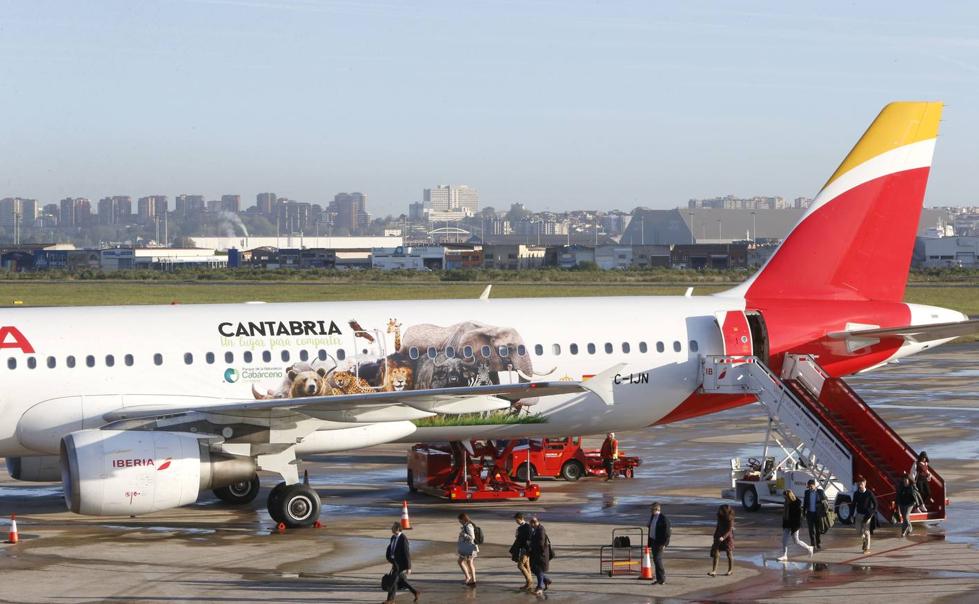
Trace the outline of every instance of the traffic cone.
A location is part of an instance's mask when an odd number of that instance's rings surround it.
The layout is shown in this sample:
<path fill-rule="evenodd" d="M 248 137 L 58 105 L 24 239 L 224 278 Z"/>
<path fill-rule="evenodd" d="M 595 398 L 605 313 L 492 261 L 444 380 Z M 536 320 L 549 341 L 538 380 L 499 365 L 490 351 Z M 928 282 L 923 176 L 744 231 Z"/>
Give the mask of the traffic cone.
<path fill-rule="evenodd" d="M 400 523 L 403 530 L 410 530 L 411 528 L 408 510 L 408 505 L 406 500 L 403 500 L 403 505 Z"/>
<path fill-rule="evenodd" d="M 14 544 L 18 543 L 19 539 L 17 524 L 16 519 L 16 514 L 11 514 L 11 525 L 9 530 L 7 543 Z"/>
<path fill-rule="evenodd" d="M 650 548 L 647 546 L 643 546 L 643 555 L 641 563 L 641 570 L 639 580 L 653 580 L 653 574 L 650 556 Z"/>

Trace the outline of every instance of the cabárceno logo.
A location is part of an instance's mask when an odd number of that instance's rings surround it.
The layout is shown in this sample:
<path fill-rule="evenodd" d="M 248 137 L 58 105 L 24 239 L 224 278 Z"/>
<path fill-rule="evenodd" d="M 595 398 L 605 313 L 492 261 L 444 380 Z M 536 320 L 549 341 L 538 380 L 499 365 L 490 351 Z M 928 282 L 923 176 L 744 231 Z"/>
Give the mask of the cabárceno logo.
<path fill-rule="evenodd" d="M 238 371 L 233 368 L 227 368 L 224 373 L 224 378 L 225 382 L 230 383 L 234 383 L 238 381 L 239 377 Z"/>

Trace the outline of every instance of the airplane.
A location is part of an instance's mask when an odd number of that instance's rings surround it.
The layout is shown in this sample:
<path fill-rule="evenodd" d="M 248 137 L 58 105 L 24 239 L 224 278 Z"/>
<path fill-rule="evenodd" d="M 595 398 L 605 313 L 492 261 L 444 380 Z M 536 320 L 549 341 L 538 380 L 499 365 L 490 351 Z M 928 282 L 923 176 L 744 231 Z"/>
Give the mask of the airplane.
<path fill-rule="evenodd" d="M 233 504 L 251 503 L 259 491 L 259 470 L 282 477 L 266 501 L 271 517 L 291 527 L 312 526 L 320 513 L 320 496 L 299 477 L 303 457 L 382 444 L 601 433 L 674 422 L 753 403 L 752 395 L 705 393 L 701 388 L 701 359 L 711 355 L 754 355 L 776 368 L 787 353 L 818 354 L 820 366 L 834 378 L 869 370 L 977 331 L 977 323 L 958 311 L 902 302 L 942 110 L 939 102 L 899 102 L 886 105 L 769 260 L 746 282 L 716 295 L 692 296 L 444 300 L 7 309 L 0 312 L 0 450 L 14 479 L 63 482 L 66 507 L 78 514 L 134 516 L 193 503 L 204 489 Z"/>

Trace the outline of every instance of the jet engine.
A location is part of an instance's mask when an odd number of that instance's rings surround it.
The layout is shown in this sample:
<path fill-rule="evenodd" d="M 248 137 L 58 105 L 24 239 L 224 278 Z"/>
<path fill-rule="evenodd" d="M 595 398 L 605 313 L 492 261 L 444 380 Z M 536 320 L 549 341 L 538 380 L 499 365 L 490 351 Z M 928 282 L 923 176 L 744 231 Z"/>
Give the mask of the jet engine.
<path fill-rule="evenodd" d="M 57 481 L 61 479 L 59 460 L 59 456 L 44 456 L 12 457 L 5 458 L 8 472 L 13 479 L 22 481 L 39 482 L 46 482 Z"/>
<path fill-rule="evenodd" d="M 196 501 L 200 490 L 217 488 L 252 479 L 257 471 L 253 458 L 211 453 L 206 440 L 195 434 L 176 432 L 90 429 L 70 433 L 62 439 L 60 447 L 61 474 L 66 504 L 72 512 L 88 515 L 138 515 L 185 505 Z"/>

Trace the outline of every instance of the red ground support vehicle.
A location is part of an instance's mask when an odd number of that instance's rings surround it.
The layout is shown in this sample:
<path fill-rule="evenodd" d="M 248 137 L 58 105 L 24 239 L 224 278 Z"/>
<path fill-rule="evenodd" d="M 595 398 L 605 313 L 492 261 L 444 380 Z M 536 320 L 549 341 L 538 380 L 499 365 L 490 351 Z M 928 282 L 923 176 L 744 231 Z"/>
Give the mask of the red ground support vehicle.
<path fill-rule="evenodd" d="M 540 496 L 540 486 L 526 481 L 518 483 L 512 480 L 506 471 L 504 465 L 517 441 L 506 442 L 480 441 L 427 444 L 414 445 L 409 451 L 407 459 L 407 483 L 411 491 L 420 491 L 452 501 L 473 501 L 524 498 L 535 502 Z"/>
<path fill-rule="evenodd" d="M 580 435 L 575 437 L 531 439 L 529 448 L 531 479 L 539 476 L 561 478 L 570 481 L 575 481 L 584 476 L 606 476 L 599 449 L 582 449 Z M 528 449 L 527 441 L 522 441 L 512 451 L 506 466 L 517 481 L 526 481 Z M 617 475 L 630 478 L 634 477 L 635 468 L 641 464 L 641 460 L 637 457 L 624 456 L 621 451 L 613 467 Z"/>

